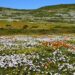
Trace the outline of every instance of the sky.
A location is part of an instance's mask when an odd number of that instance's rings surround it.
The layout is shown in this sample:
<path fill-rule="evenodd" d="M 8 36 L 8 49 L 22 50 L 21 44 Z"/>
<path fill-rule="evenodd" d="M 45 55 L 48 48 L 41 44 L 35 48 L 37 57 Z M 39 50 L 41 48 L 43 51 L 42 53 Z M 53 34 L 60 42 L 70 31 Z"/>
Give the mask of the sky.
<path fill-rule="evenodd" d="M 11 8 L 24 9 L 35 9 L 45 6 L 51 5 L 64 4 L 75 4 L 75 0 L 0 0 L 0 7 L 6 7 Z"/>

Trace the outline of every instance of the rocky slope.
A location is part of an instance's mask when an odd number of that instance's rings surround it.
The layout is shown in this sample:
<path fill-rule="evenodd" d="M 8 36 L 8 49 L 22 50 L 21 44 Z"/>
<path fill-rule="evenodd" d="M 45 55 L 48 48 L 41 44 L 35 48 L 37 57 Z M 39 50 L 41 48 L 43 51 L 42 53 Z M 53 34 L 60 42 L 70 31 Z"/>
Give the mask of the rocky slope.
<path fill-rule="evenodd" d="M 7 20 L 11 21 L 16 20 L 16 21 L 20 20 L 31 21 L 32 22 L 37 21 L 42 22 L 40 21 L 46 22 L 44 21 L 49 22 L 71 22 L 71 23 L 75 22 L 75 4 L 63 4 L 59 5 L 49 6 L 39 8 L 35 10 L 26 10 L 22 9 L 24 10 L 18 9 L 6 8 L 0 7 L 0 20 Z"/>

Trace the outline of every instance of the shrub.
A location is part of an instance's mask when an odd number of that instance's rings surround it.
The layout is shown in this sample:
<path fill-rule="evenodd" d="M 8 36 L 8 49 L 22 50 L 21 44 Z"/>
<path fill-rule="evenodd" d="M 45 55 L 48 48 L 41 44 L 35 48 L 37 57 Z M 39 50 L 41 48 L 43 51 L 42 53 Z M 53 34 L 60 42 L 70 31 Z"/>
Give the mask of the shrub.
<path fill-rule="evenodd" d="M 23 28 L 23 29 L 27 29 L 28 27 L 28 25 L 24 25 Z"/>

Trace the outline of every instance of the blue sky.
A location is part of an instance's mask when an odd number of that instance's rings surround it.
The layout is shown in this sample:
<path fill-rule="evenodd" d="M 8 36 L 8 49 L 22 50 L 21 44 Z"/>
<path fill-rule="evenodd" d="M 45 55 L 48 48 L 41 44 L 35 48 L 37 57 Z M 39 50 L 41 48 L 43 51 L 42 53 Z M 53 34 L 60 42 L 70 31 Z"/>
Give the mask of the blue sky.
<path fill-rule="evenodd" d="M 44 6 L 52 5 L 63 4 L 75 4 L 75 0 L 0 0 L 0 7 L 7 7 L 11 8 L 24 9 L 34 9 Z"/>

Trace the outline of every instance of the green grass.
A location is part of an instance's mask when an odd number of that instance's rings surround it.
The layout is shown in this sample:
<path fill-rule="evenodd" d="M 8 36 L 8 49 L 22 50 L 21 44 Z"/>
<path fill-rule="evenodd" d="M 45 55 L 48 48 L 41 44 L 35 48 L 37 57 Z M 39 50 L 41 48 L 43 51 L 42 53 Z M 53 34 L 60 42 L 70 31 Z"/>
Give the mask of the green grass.
<path fill-rule="evenodd" d="M 43 22 L 37 23 L 39 22 L 32 22 L 34 23 L 30 22 L 26 22 L 22 21 L 16 22 L 9 22 L 11 23 L 4 21 L 0 21 L 0 35 L 6 35 L 19 34 L 23 34 L 30 35 L 34 34 L 32 35 L 39 34 L 45 34 L 43 35 L 48 34 L 63 34 L 67 33 L 65 34 L 70 33 L 75 33 L 75 24 L 70 23 L 66 23 L 56 22 L 57 23 L 49 22 Z"/>
<path fill-rule="evenodd" d="M 75 44 L 75 40 L 68 40 L 67 43 Z"/>
<path fill-rule="evenodd" d="M 0 51 L 0 55 L 5 55 L 8 54 L 6 55 L 16 54 L 20 54 L 24 53 L 25 54 L 34 52 L 38 51 L 38 48 L 27 48 L 25 49 L 21 50 L 23 49 L 19 50 L 6 50 Z"/>
<path fill-rule="evenodd" d="M 26 54 L 29 54 L 35 52 L 39 52 L 44 50 L 48 51 L 52 51 L 54 49 L 50 47 L 40 46 L 36 46 L 38 47 L 29 48 L 17 50 L 4 50 L 0 51 L 0 55 L 4 55 L 8 54 L 6 55 L 17 54 L 24 54 L 22 53 Z"/>

